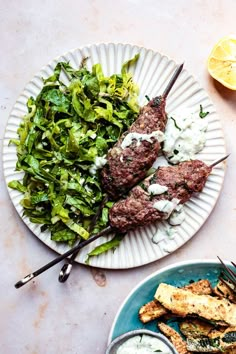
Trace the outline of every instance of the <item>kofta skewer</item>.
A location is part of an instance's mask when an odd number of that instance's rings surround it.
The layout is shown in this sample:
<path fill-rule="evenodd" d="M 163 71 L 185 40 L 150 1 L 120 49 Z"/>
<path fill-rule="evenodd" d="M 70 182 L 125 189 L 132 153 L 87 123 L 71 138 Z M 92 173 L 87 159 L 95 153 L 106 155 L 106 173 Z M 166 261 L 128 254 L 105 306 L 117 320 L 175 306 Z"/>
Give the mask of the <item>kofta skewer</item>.
<path fill-rule="evenodd" d="M 107 162 L 101 172 L 101 178 L 103 189 L 114 201 L 129 191 L 132 187 L 145 178 L 146 173 L 151 167 L 157 158 L 160 147 L 160 143 L 164 140 L 164 132 L 167 121 L 167 115 L 165 109 L 166 99 L 183 68 L 184 63 L 177 67 L 174 73 L 162 95 L 154 98 L 147 103 L 141 110 L 139 116 L 131 126 L 121 137 L 115 145 L 108 151 Z"/>
<path fill-rule="evenodd" d="M 109 222 L 112 228 L 116 229 L 120 232 L 126 232 L 132 229 L 152 223 L 161 220 L 167 219 L 178 204 L 183 204 L 189 200 L 193 194 L 201 192 L 212 169 L 212 166 L 207 166 L 204 162 L 197 160 L 183 162 L 175 166 L 162 166 L 158 168 L 154 174 L 147 178 L 139 185 L 132 188 L 127 198 L 120 200 L 113 205 L 109 212 Z"/>
<path fill-rule="evenodd" d="M 167 97 L 183 68 L 183 63 L 178 66 L 166 87 L 162 95 L 154 98 L 146 105 L 141 110 L 139 116 L 129 129 L 121 137 L 108 153 L 107 158 L 107 163 L 104 167 L 101 172 L 103 190 L 107 192 L 101 204 L 104 205 L 109 196 L 115 200 L 126 193 L 136 184 L 140 181 L 145 178 L 146 173 L 153 164 L 157 157 L 160 148 L 160 144 L 164 136 L 163 132 L 165 128 L 167 120 L 167 115 L 165 111 L 165 106 Z M 68 278 L 72 269 L 72 264 L 79 252 L 75 252 L 63 266 L 60 272 L 58 280 L 64 283 Z M 89 231 L 92 230 L 103 208 L 99 207 L 92 222 L 92 226 Z"/>
<path fill-rule="evenodd" d="M 144 182 L 146 185 L 151 184 L 150 178 L 155 177 L 157 182 L 158 175 L 160 172 L 160 178 L 163 177 L 162 182 L 163 183 L 165 177 L 168 184 L 168 176 L 172 176 L 172 173 L 164 174 L 165 169 L 169 172 L 178 169 L 180 174 L 181 165 L 183 167 L 182 175 L 183 179 L 181 185 L 177 184 L 174 186 L 171 178 L 171 184 L 169 184 L 170 192 L 169 190 L 168 198 L 178 199 L 179 201 L 183 203 L 190 199 L 194 192 L 200 192 L 204 186 L 208 176 L 212 170 L 212 166 L 208 166 L 199 160 L 181 162 L 178 166 L 173 166 L 161 167 L 151 176 L 147 178 Z M 141 226 L 140 220 L 135 219 L 133 227 L 132 228 L 129 218 L 127 223 L 119 221 L 115 216 L 115 210 L 117 209 L 119 213 L 123 216 L 123 208 L 120 209 L 120 203 L 122 203 L 126 200 L 122 200 L 114 204 L 114 205 L 110 210 L 110 225 L 99 233 L 94 235 L 56 258 L 36 271 L 27 275 L 15 284 L 15 288 L 19 288 L 34 278 L 72 254 L 78 251 L 87 245 L 100 237 L 110 233 L 110 232 L 117 231 L 120 227 L 122 232 L 125 230 L 127 231 L 138 226 Z M 151 213 L 152 217 L 149 219 L 149 223 L 167 217 L 166 213 L 160 212 L 154 208 L 154 212 L 157 211 L 157 213 Z M 131 192 L 127 199 L 136 196 L 137 191 L 133 191 L 140 186 L 136 186 Z M 194 171 L 189 182 L 185 179 L 192 172 Z M 141 194 L 141 203 L 147 196 L 143 198 L 143 192 L 139 191 Z M 217 165 L 217 161 L 211 165 L 215 166 Z M 194 175 L 196 177 L 196 181 L 192 180 Z M 218 163 L 222 162 L 224 160 L 221 158 Z M 154 203 L 162 200 L 162 199 L 154 201 Z M 189 168 L 192 163 L 193 169 Z M 145 220 L 143 225 L 147 224 Z M 227 155 L 224 159 L 225 159 L 229 156 Z M 117 226 L 115 223 L 117 219 Z M 158 182 L 161 182 L 159 178 Z M 118 205 L 118 208 L 115 206 Z M 149 205 L 149 209 L 151 209 Z"/>

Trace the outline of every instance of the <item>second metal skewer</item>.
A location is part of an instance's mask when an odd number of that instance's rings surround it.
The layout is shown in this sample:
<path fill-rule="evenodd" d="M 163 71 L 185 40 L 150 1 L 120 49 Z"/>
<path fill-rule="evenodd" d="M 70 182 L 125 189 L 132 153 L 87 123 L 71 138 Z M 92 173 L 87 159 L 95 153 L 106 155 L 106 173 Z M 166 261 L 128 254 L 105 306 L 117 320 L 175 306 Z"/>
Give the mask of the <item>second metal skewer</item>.
<path fill-rule="evenodd" d="M 47 270 L 55 265 L 75 252 L 79 251 L 81 249 L 86 246 L 100 237 L 109 233 L 112 232 L 112 228 L 109 226 L 103 230 L 99 233 L 80 243 L 63 254 L 59 256 L 47 264 L 40 268 L 36 271 L 27 275 L 15 284 L 15 288 L 20 288 L 31 280 Z"/>

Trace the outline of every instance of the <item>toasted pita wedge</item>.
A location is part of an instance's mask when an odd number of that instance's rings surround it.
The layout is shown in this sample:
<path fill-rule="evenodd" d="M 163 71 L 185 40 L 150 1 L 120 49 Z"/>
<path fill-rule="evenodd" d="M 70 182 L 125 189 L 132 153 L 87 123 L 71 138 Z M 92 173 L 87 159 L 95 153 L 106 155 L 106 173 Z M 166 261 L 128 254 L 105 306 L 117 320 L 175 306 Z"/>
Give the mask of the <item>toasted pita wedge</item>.
<path fill-rule="evenodd" d="M 140 320 L 144 323 L 146 323 L 152 320 L 159 318 L 164 315 L 168 313 L 168 312 L 158 301 L 154 300 L 142 306 L 139 311 L 139 316 Z M 212 294 L 212 288 L 210 282 L 207 280 L 201 280 L 185 286 L 184 285 L 183 289 L 186 289 L 196 294 L 208 295 Z"/>
<path fill-rule="evenodd" d="M 164 334 L 164 335 L 168 337 L 178 352 L 180 354 L 190 354 L 190 353 L 187 349 L 187 343 L 182 339 L 181 335 L 172 328 L 164 323 L 162 322 L 158 323 L 159 330 Z"/>
<path fill-rule="evenodd" d="M 190 316 L 194 315 L 204 319 L 216 322 L 224 323 L 231 326 L 236 326 L 236 305 L 231 303 L 225 299 L 219 299 L 215 297 L 207 295 L 200 295 L 194 294 L 188 290 L 182 289 L 177 288 L 173 286 L 167 284 L 161 283 L 157 289 L 154 298 L 162 304 L 165 308 L 173 313 L 183 317 Z"/>

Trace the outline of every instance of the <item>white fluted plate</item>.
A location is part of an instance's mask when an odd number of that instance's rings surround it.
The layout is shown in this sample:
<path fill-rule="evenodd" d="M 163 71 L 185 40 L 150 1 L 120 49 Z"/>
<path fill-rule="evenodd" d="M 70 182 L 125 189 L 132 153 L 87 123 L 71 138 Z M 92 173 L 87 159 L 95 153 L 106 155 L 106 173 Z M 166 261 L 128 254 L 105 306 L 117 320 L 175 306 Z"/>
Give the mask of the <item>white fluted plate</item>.
<path fill-rule="evenodd" d="M 36 97 L 44 85 L 41 77 L 46 78 L 52 74 L 57 62 L 62 61 L 69 61 L 73 67 L 79 67 L 82 57 L 88 57 L 87 64 L 90 69 L 94 63 L 101 63 L 105 76 L 120 72 L 121 67 L 123 62 L 133 57 L 136 53 L 140 53 L 140 57 L 137 63 L 132 69 L 134 80 L 140 87 L 139 101 L 141 106 L 146 103 L 145 95 L 153 97 L 162 93 L 166 83 L 172 75 L 177 65 L 175 61 L 157 52 L 133 45 L 108 43 L 88 46 L 70 51 L 52 61 L 39 71 L 27 85 L 15 103 L 7 123 L 3 148 L 3 162 L 5 179 L 7 183 L 14 179 L 22 180 L 23 174 L 15 171 L 15 167 L 17 159 L 15 146 L 7 146 L 11 138 L 17 139 L 17 129 L 23 117 L 27 112 L 26 103 L 30 96 Z M 166 238 L 156 245 L 151 241 L 157 230 L 157 224 L 141 228 L 131 232 L 124 238 L 120 245 L 114 252 L 110 251 L 97 257 L 91 257 L 90 265 L 98 267 L 114 269 L 124 269 L 143 265 L 159 259 L 175 251 L 191 238 L 205 222 L 213 209 L 220 193 L 225 173 L 224 163 L 213 169 L 202 192 L 186 203 L 184 207 L 187 217 L 181 225 L 176 227 L 177 235 L 172 239 Z M 204 109 L 210 112 L 208 116 L 208 129 L 206 133 L 207 140 L 204 149 L 197 157 L 207 163 L 211 163 L 226 154 L 225 143 L 220 120 L 216 112 L 215 108 L 208 95 L 191 74 L 183 70 L 169 96 L 167 102 L 166 111 L 170 114 L 177 109 L 188 109 L 194 112 L 198 112 L 200 103 Z M 8 188 L 11 199 L 21 218 L 35 235 L 48 246 L 59 253 L 64 253 L 69 247 L 50 240 L 50 232 L 40 232 L 40 225 L 31 223 L 28 218 L 23 216 L 23 209 L 20 204 L 22 196 L 20 192 Z M 99 239 L 82 250 L 76 259 L 80 264 L 85 262 L 87 253 L 111 236 Z"/>

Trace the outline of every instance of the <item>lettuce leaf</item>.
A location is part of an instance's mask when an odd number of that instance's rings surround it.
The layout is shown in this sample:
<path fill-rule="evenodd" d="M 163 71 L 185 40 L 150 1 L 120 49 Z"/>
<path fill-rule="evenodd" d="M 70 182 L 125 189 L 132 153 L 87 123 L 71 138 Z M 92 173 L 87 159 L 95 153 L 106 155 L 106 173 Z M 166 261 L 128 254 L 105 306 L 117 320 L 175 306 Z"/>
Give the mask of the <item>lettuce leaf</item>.
<path fill-rule="evenodd" d="M 111 240 L 104 243 L 96 247 L 90 252 L 88 253 L 86 261 L 86 264 L 89 264 L 91 257 L 98 256 L 103 253 L 108 252 L 106 251 L 111 250 L 115 251 L 115 249 L 119 246 L 125 235 L 126 234 L 116 234 Z"/>
<path fill-rule="evenodd" d="M 110 76 L 105 76 L 100 64 L 95 64 L 90 71 L 85 67 L 85 59 L 79 68 L 74 68 L 67 62 L 58 62 L 53 73 L 50 77 L 43 80 L 43 87 L 37 98 L 29 97 L 27 104 L 28 112 L 23 119 L 18 129 L 18 139 L 13 139 L 8 142 L 16 146 L 17 154 L 16 170 L 25 172 L 23 181 L 12 181 L 7 185 L 23 194 L 21 202 L 23 213 L 32 222 L 40 224 L 42 231 L 50 230 L 52 239 L 56 242 L 65 242 L 71 245 L 82 238 L 86 239 L 90 236 L 88 230 L 91 221 L 105 195 L 102 190 L 99 169 L 95 174 L 91 174 L 91 167 L 95 161 L 96 157 L 103 157 L 119 138 L 122 133 L 127 130 L 137 117 L 139 111 L 138 100 L 138 87 L 133 81 L 129 68 L 137 62 L 139 53 L 122 65 L 121 72 Z M 99 231 L 108 225 L 109 210 L 113 203 L 109 201 L 104 208 L 94 228 L 94 232 Z M 118 237 L 103 248 L 103 252 L 118 245 Z"/>

